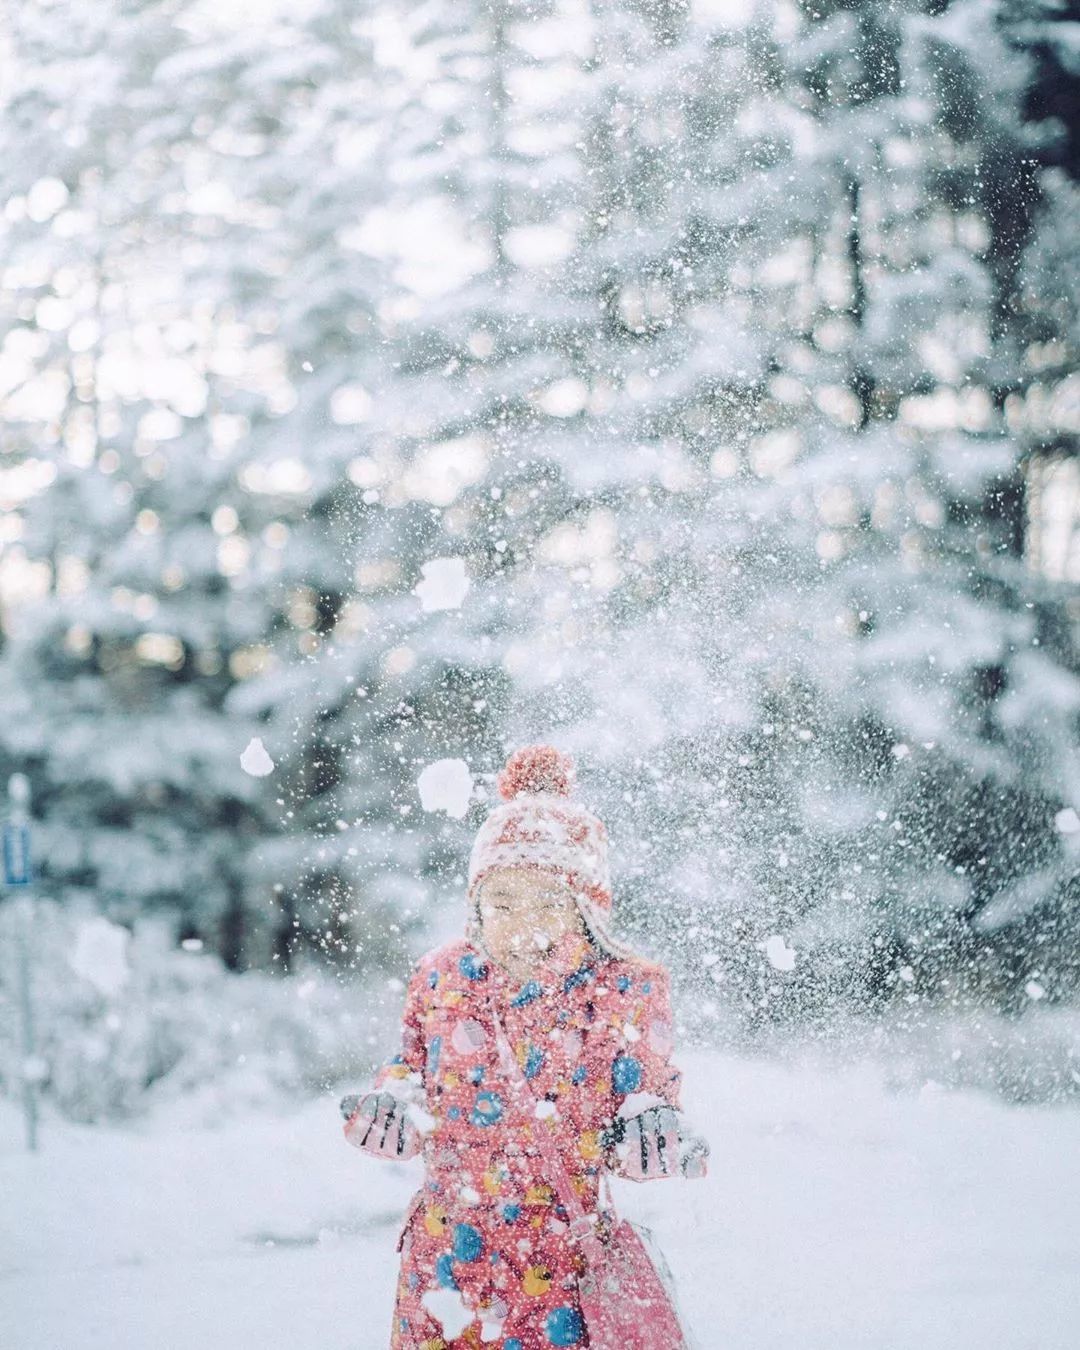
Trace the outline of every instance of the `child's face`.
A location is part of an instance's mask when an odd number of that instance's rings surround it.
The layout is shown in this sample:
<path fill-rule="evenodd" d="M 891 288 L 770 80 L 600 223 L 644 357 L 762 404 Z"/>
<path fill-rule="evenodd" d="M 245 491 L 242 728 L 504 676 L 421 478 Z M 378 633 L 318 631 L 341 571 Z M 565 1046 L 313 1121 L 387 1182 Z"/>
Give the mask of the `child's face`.
<path fill-rule="evenodd" d="M 479 910 L 485 944 L 495 960 L 503 964 L 521 966 L 540 962 L 548 950 L 569 931 L 584 931 L 581 916 L 568 885 L 556 876 L 538 869 L 510 867 L 493 869 L 480 884 Z"/>

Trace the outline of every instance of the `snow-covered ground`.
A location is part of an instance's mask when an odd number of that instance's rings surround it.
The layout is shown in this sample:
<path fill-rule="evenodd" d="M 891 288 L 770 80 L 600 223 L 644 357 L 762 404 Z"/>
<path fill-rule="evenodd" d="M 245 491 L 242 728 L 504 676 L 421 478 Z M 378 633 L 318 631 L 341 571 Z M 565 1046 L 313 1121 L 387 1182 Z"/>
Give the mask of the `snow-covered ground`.
<path fill-rule="evenodd" d="M 872 1064 L 827 1070 L 685 1054 L 685 1103 L 713 1142 L 713 1165 L 706 1181 L 617 1185 L 624 1211 L 652 1225 L 678 1278 L 684 1311 L 703 1350 L 1072 1350 L 1080 1344 L 1080 1113 L 1060 1108 L 1008 1107 L 981 1095 L 933 1090 L 897 1096 Z M 398 1219 L 421 1174 L 419 1163 L 384 1164 L 350 1149 L 341 1136 L 335 1098 L 325 1097 L 283 1115 L 206 1128 L 193 1105 L 134 1129 L 83 1128 L 47 1120 L 40 1154 L 23 1153 L 19 1114 L 6 1102 L 0 1108 L 0 1345 L 22 1350 L 386 1350 Z"/>

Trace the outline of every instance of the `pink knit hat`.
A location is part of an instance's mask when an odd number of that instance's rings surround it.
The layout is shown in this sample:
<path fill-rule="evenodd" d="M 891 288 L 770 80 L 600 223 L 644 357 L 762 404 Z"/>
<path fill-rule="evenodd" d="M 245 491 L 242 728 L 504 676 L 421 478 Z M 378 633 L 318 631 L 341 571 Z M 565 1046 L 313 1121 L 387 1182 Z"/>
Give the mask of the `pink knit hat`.
<path fill-rule="evenodd" d="M 468 870 L 468 896 L 470 900 L 471 938 L 479 939 L 475 917 L 478 887 L 484 876 L 495 867 L 536 867 L 556 874 L 570 887 L 586 923 L 603 948 L 618 956 L 634 955 L 610 931 L 612 896 L 608 859 L 608 835 L 603 822 L 573 797 L 574 767 L 569 756 L 548 744 L 533 744 L 514 751 L 496 779 L 503 802 L 493 809 L 478 831 L 470 855 Z"/>

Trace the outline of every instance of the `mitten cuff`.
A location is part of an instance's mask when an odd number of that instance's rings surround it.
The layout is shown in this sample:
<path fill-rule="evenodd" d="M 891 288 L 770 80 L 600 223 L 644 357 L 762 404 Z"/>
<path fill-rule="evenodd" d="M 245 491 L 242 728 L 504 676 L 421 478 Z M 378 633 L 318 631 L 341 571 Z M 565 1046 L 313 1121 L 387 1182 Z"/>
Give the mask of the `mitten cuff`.
<path fill-rule="evenodd" d="M 624 1098 L 616 1114 L 616 1118 L 627 1120 L 653 1107 L 670 1107 L 678 1110 L 662 1097 L 654 1093 L 648 1092 L 633 1092 Z"/>

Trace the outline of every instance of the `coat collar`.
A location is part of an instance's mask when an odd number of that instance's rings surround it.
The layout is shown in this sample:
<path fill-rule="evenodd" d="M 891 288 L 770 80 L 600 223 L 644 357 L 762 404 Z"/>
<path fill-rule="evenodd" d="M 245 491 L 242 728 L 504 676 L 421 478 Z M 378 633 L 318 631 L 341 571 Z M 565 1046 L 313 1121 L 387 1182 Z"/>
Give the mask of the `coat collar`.
<path fill-rule="evenodd" d="M 484 962 L 495 985 L 504 990 L 512 1002 L 519 998 L 525 1003 L 533 985 L 538 993 L 564 987 L 566 978 L 595 964 L 597 955 L 590 941 L 581 933 L 571 932 L 562 936 L 549 950 L 545 959 L 532 975 L 524 980 L 512 975 L 497 963 L 480 941 L 474 940 L 470 944 L 477 957 Z"/>

